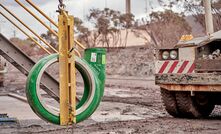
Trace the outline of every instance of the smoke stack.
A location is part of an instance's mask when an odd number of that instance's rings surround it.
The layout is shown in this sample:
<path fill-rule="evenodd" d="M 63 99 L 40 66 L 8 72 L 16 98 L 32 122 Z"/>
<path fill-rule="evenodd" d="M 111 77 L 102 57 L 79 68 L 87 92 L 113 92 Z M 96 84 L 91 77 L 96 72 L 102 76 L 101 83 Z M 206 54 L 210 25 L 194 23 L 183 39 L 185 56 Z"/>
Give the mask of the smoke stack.
<path fill-rule="evenodd" d="M 204 5 L 205 9 L 205 15 L 206 29 L 208 35 L 212 34 L 213 33 L 214 33 L 213 19 L 211 7 L 211 0 L 203 0 Z"/>
<path fill-rule="evenodd" d="M 131 13 L 131 0 L 126 0 L 126 13 L 129 14 Z"/>

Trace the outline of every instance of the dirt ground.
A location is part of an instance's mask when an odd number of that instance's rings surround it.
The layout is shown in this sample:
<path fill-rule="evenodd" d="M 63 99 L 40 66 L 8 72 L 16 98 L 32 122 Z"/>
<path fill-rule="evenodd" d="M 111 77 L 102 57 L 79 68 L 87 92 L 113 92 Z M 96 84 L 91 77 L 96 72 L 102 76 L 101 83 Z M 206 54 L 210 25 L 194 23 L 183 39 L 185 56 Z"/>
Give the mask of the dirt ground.
<path fill-rule="evenodd" d="M 34 119 L 21 119 L 16 123 L 12 123 L 0 124 L 0 134 L 36 134 L 40 133 L 45 134 L 70 134 L 74 133 L 79 134 L 144 134 L 199 134 L 219 134 L 221 131 L 221 107 L 217 106 L 209 118 L 205 119 L 193 119 L 195 120 L 174 118 L 167 114 L 162 105 L 159 87 L 154 84 L 153 70 L 154 66 L 152 61 L 147 59 L 151 59 L 148 54 L 149 52 L 144 48 L 137 48 L 137 51 L 132 53 L 132 49 L 126 50 L 115 51 L 114 53 L 107 55 L 109 61 L 107 67 L 107 77 L 104 97 L 99 107 L 92 117 L 85 121 L 74 126 L 66 127 L 62 127 L 50 124 L 40 119 L 32 118 Z M 26 77 L 17 70 L 10 66 L 7 69 L 10 70 L 5 77 L 5 87 L 0 89 L 0 94 L 9 93 L 14 93 L 23 96 L 25 95 L 25 87 Z M 2 105 L 0 101 L 0 109 Z M 7 107 L 3 110 L 7 111 Z"/>
<path fill-rule="evenodd" d="M 97 111 L 91 118 L 81 123 L 74 126 L 68 127 L 62 127 L 50 124 L 43 121 L 39 119 L 31 120 L 19 120 L 18 123 L 12 124 L 0 124 L 0 134 L 6 134 L 10 133 L 15 134 L 27 134 L 31 133 L 54 134 L 61 134 L 59 133 L 68 134 L 77 133 L 84 134 L 128 134 L 132 133 L 136 134 L 140 133 L 143 134 L 147 133 L 160 134 L 169 133 L 173 134 L 182 133 L 194 133 L 216 134 L 220 133 L 221 129 L 221 122 L 220 107 L 217 107 L 212 114 L 208 119 L 199 119 L 197 120 L 181 119 L 174 118 L 168 115 L 165 111 L 162 104 L 159 89 L 158 87 L 154 85 L 154 79 L 150 77 L 145 79 L 144 78 L 126 77 L 119 77 L 108 76 L 107 82 L 106 84 L 105 95 L 101 104 Z M 11 92 L 16 93 L 22 95 L 24 90 L 25 79 L 16 79 L 22 74 L 14 72 L 10 72 L 14 75 L 7 75 L 6 87 L 0 89 L 1 93 L 6 92 Z M 16 76 L 18 77 L 11 77 Z"/>

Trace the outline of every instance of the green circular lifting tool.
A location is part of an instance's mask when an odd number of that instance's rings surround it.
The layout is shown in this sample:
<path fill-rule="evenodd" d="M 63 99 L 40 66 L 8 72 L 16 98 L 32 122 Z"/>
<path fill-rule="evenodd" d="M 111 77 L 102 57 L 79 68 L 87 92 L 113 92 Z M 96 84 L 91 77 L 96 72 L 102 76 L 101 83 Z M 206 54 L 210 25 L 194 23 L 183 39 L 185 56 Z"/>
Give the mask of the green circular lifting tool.
<path fill-rule="evenodd" d="M 77 123 L 78 123 L 86 119 L 92 115 L 97 108 L 102 98 L 104 90 L 105 74 L 105 58 L 106 50 L 102 49 L 96 49 L 92 48 L 94 49 L 87 49 L 85 52 L 85 59 L 86 60 L 75 57 L 75 64 L 76 68 L 80 73 L 83 79 L 84 83 L 84 90 L 83 95 L 76 107 L 76 119 Z M 41 96 L 39 95 L 40 85 L 40 81 L 43 74 L 46 69 L 51 65 L 56 62 L 58 62 L 58 54 L 52 54 L 40 60 L 32 69 L 29 74 L 26 85 L 26 93 L 28 100 L 29 103 L 32 109 L 39 117 L 48 122 L 55 124 L 60 125 L 60 121 L 59 110 L 57 113 L 52 111 L 49 107 L 46 106 L 42 100 Z M 95 60 L 99 62 L 90 62 L 91 57 L 95 54 L 96 51 L 97 53 L 97 60 Z"/>

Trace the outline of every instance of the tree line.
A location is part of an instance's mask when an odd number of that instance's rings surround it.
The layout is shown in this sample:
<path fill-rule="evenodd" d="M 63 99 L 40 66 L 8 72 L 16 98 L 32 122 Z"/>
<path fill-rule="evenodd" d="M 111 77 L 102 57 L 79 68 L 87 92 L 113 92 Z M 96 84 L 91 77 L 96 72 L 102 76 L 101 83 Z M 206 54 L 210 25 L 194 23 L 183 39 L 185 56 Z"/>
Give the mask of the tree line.
<path fill-rule="evenodd" d="M 88 26 L 85 25 L 84 21 L 77 17 L 75 17 L 75 34 L 80 42 L 84 44 L 88 47 L 96 47 L 98 43 L 101 47 L 106 47 L 108 48 L 117 44 L 121 47 L 126 47 L 128 42 L 128 34 L 133 33 L 137 38 L 141 38 L 145 40 L 145 45 L 150 48 L 153 49 L 161 47 L 171 47 L 175 45 L 178 41 L 182 35 L 188 34 L 192 34 L 192 28 L 186 20 L 185 17 L 188 16 L 192 16 L 196 22 L 198 22 L 204 29 L 205 25 L 204 10 L 202 0 L 168 0 L 167 2 L 160 0 L 158 0 L 162 8 L 164 8 L 164 11 L 153 11 L 145 17 L 136 21 L 134 14 L 126 14 L 109 8 L 99 9 L 91 9 L 88 14 L 85 21 L 90 25 Z M 221 0 L 213 0 L 212 5 L 213 12 L 214 18 L 215 31 L 218 31 L 221 27 L 221 15 L 220 11 L 221 5 Z M 49 32 L 40 35 L 52 45 L 57 48 L 58 44 L 57 38 L 55 37 Z M 122 31 L 126 31 L 126 34 L 122 35 Z M 175 11 L 174 9 L 180 9 Z M 205 29 L 202 30 L 205 32 Z"/>

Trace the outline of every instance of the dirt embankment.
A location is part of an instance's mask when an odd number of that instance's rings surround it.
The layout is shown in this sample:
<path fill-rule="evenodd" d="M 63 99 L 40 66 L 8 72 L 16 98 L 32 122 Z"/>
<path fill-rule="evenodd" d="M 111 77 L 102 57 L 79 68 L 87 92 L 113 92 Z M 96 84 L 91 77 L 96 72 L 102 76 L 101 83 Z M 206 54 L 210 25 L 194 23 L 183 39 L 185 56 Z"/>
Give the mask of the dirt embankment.
<path fill-rule="evenodd" d="M 146 47 L 129 47 L 131 48 L 118 49 L 114 49 L 110 50 L 107 54 L 107 75 L 112 75 L 127 76 L 142 77 L 146 77 L 154 74 L 154 64 L 153 57 L 153 53 L 151 50 Z"/>

